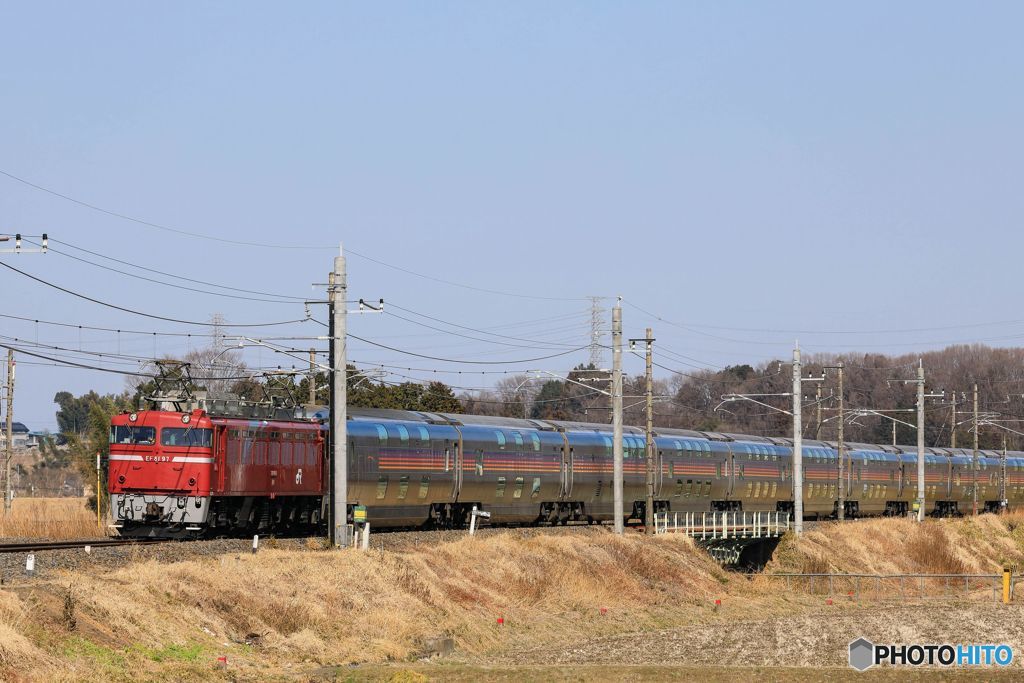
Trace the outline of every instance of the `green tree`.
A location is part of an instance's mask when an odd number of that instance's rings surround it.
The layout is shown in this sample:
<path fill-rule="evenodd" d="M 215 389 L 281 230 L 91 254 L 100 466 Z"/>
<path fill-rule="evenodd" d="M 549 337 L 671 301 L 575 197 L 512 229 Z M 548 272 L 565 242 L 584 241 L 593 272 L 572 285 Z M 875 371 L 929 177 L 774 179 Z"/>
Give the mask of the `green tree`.
<path fill-rule="evenodd" d="M 109 432 L 111 418 L 118 413 L 132 409 L 132 402 L 127 393 L 102 396 L 93 391 L 76 398 L 68 392 L 59 392 L 55 397 L 55 401 L 62 408 L 57 414 L 57 420 L 62 429 L 71 427 L 70 431 L 63 431 L 68 444 L 68 459 L 71 465 L 82 477 L 85 482 L 95 481 L 95 459 L 97 454 L 104 456 L 109 455 Z M 90 497 L 87 504 L 91 509 L 95 509 L 96 501 L 95 495 Z M 101 480 L 105 480 L 105 471 L 101 476 Z M 105 491 L 100 491 L 102 495 L 106 496 Z"/>

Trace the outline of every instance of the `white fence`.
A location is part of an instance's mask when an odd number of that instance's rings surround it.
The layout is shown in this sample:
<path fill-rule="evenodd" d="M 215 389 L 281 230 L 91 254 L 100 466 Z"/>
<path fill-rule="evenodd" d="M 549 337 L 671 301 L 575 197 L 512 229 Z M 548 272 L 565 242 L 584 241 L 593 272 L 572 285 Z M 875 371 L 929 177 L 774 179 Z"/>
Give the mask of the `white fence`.
<path fill-rule="evenodd" d="M 768 511 L 760 512 L 722 511 L 712 512 L 656 513 L 655 518 L 655 533 L 680 533 L 704 540 L 744 538 L 768 538 L 782 536 L 790 529 L 791 517 L 789 513 Z"/>

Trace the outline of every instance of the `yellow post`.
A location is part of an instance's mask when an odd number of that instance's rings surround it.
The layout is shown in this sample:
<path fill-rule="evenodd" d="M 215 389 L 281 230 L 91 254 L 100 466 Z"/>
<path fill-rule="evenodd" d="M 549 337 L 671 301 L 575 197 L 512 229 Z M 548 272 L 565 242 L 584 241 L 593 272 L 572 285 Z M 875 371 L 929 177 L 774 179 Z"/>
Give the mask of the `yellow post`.
<path fill-rule="evenodd" d="M 1010 604 L 1012 581 L 1012 570 L 1009 568 L 1004 568 L 1003 575 L 1003 604 Z"/>
<path fill-rule="evenodd" d="M 99 452 L 96 453 L 96 497 L 97 523 L 98 529 L 101 533 L 103 529 L 102 525 L 101 506 L 102 497 L 101 496 L 101 456 Z"/>

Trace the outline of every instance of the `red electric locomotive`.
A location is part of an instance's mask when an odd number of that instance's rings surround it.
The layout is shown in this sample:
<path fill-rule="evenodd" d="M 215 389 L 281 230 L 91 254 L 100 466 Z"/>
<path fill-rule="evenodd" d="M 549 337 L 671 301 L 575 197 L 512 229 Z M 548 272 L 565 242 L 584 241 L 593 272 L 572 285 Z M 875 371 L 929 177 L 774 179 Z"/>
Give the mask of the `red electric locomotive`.
<path fill-rule="evenodd" d="M 114 416 L 110 431 L 109 484 L 112 521 L 122 535 L 196 535 L 207 530 L 248 531 L 264 528 L 312 530 L 322 523 L 325 482 L 323 427 L 315 420 L 264 420 L 212 416 L 199 409 L 187 412 L 149 410 Z"/>

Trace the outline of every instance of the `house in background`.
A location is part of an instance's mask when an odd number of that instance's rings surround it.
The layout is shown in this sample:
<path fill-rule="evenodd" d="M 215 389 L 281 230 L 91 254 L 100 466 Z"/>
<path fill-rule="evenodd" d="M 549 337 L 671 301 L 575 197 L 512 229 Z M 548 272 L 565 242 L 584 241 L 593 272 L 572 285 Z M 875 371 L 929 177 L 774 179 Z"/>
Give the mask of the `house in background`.
<path fill-rule="evenodd" d="M 12 428 L 13 448 L 27 448 L 30 444 L 30 431 L 27 426 L 22 423 L 15 421 Z M 0 447 L 6 448 L 6 419 L 0 419 Z"/>

